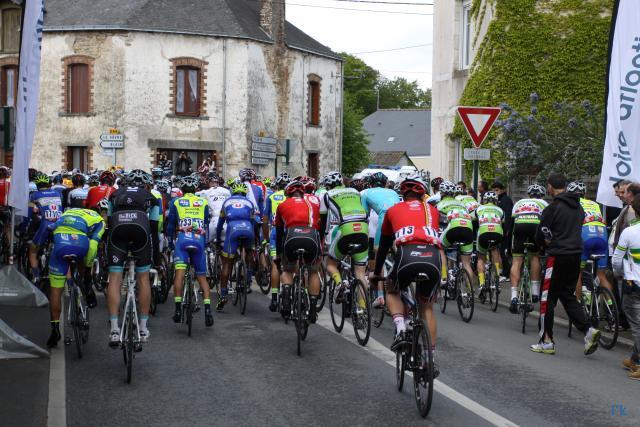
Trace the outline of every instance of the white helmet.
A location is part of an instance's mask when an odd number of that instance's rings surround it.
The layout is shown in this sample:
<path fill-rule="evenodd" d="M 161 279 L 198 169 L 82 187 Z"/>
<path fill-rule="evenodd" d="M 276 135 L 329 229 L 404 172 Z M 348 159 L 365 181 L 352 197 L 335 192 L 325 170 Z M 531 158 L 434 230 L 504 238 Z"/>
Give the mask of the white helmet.
<path fill-rule="evenodd" d="M 455 194 L 456 186 L 453 182 L 446 180 L 440 184 L 439 189 L 440 193 L 443 195 L 451 195 L 451 196 Z"/>
<path fill-rule="evenodd" d="M 567 191 L 570 193 L 577 193 L 583 195 L 586 193 L 586 187 L 584 183 L 580 181 L 574 181 L 570 183 L 569 183 L 567 187 Z"/>
<path fill-rule="evenodd" d="M 343 178 L 341 173 L 336 171 L 332 171 L 334 172 L 329 172 L 325 177 L 325 186 L 329 188 L 332 188 L 343 184 Z"/>
<path fill-rule="evenodd" d="M 544 187 L 538 184 L 533 183 L 535 184 L 530 185 L 527 190 L 527 194 L 531 197 L 544 197 L 546 193 L 546 191 Z"/>

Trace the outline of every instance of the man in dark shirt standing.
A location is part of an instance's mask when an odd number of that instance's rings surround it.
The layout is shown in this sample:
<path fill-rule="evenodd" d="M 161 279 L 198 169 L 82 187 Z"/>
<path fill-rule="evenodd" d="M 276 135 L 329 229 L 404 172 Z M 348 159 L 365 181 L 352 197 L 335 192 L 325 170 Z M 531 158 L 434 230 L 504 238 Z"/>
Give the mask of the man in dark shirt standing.
<path fill-rule="evenodd" d="M 500 273 L 501 281 L 506 281 L 510 275 L 511 266 L 509 261 L 508 252 L 510 248 L 511 236 L 513 202 L 514 201 L 507 195 L 505 187 L 501 182 L 497 181 L 492 184 L 493 191 L 498 195 L 498 206 L 504 211 L 504 221 L 503 228 L 505 232 L 503 242 L 500 247 L 502 270 Z"/>
<path fill-rule="evenodd" d="M 549 176 L 547 183 L 547 191 L 554 199 L 542 213 L 536 236 L 536 243 L 545 247 L 548 255 L 540 302 L 540 316 L 539 320 L 540 338 L 538 343 L 530 346 L 531 350 L 538 353 L 555 354 L 553 338 L 554 310 L 559 298 L 566 312 L 576 328 L 585 333 L 584 355 L 592 354 L 597 348 L 600 331 L 591 327 L 585 314 L 574 295 L 575 288 L 579 275 L 583 243 L 581 234 L 584 215 L 578 194 L 566 192 L 566 178 L 561 174 L 554 173 Z"/>

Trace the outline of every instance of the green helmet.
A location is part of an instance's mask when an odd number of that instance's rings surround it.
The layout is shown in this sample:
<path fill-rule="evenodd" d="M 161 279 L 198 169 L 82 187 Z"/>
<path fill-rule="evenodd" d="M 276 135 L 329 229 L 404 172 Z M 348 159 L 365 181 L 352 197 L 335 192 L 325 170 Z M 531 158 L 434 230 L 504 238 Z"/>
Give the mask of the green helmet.
<path fill-rule="evenodd" d="M 36 185 L 38 188 L 43 187 L 49 186 L 51 181 L 50 182 L 50 178 L 48 175 L 41 172 L 38 172 L 35 176 L 33 181 Z"/>
<path fill-rule="evenodd" d="M 232 194 L 241 194 L 246 195 L 247 193 L 247 188 L 245 184 L 243 183 L 238 182 L 234 182 L 232 186 L 231 185 L 231 190 Z"/>

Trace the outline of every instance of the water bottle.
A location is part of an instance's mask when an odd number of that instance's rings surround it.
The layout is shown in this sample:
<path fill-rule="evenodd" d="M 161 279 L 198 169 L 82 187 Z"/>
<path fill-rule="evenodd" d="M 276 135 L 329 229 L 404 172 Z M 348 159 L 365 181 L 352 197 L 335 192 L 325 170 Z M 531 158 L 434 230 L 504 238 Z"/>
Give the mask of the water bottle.
<path fill-rule="evenodd" d="M 587 287 L 583 285 L 582 288 L 582 297 L 585 304 L 585 305 L 589 306 L 591 303 L 591 296 L 592 298 L 591 292 Z"/>

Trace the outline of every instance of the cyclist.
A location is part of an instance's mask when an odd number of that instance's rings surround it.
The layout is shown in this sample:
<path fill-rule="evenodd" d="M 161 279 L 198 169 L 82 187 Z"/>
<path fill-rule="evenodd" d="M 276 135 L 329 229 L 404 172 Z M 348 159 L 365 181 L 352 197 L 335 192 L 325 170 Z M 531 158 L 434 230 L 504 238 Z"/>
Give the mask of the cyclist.
<path fill-rule="evenodd" d="M 49 299 L 51 316 L 51 333 L 47 343 L 48 348 L 56 346 L 61 337 L 59 327 L 61 308 L 61 300 L 70 263 L 63 257 L 71 255 L 76 255 L 78 261 L 77 266 L 81 274 L 85 267 L 90 268 L 97 253 L 98 243 L 101 239 L 104 232 L 104 222 L 101 216 L 93 210 L 72 208 L 67 210 L 57 221 L 49 226 L 53 233 L 53 247 L 49 263 L 50 293 Z M 85 284 L 85 296 L 89 305 L 88 291 Z"/>
<path fill-rule="evenodd" d="M 265 177 L 262 181 L 266 189 L 265 198 L 266 201 L 270 195 L 274 193 L 273 186 L 273 181 L 271 177 Z"/>
<path fill-rule="evenodd" d="M 293 279 L 293 275 L 297 267 L 297 257 L 296 250 L 305 248 L 304 261 L 308 268 L 309 275 L 308 291 L 310 299 L 309 316 L 310 323 L 316 323 L 316 310 L 317 302 L 320 292 L 320 278 L 316 273 L 319 259 L 322 253 L 319 234 L 320 224 L 320 203 L 316 197 L 306 197 L 305 192 L 306 184 L 301 181 L 293 180 L 286 186 L 284 191 L 287 199 L 277 206 L 274 224 L 276 231 L 276 244 L 277 252 L 276 259 L 281 260 L 282 272 L 282 313 L 287 313 L 291 310 L 288 305 L 291 300 Z"/>
<path fill-rule="evenodd" d="M 37 185 L 37 190 L 30 195 L 29 207 L 30 207 L 27 221 L 32 225 L 33 229 L 37 228 L 35 235 L 29 248 L 29 260 L 34 284 L 39 281 L 41 272 L 38 256 L 39 250 L 48 245 L 50 237 L 50 231 L 48 227 L 51 223 L 55 223 L 63 213 L 62 202 L 59 192 L 50 188 L 50 179 L 48 175 L 39 172 L 34 175 L 33 182 Z"/>
<path fill-rule="evenodd" d="M 63 208 L 65 210 L 69 208 L 84 208 L 88 192 L 84 187 L 86 182 L 86 179 L 84 175 L 78 172 L 72 175 L 72 183 L 73 187 L 68 189 L 64 190 L 62 194 Z"/>
<path fill-rule="evenodd" d="M 52 178 L 53 186 L 52 184 L 52 189 L 53 189 L 60 192 L 61 195 L 63 191 L 63 190 L 67 188 L 63 183 L 63 177 L 61 173 L 54 173 Z"/>
<path fill-rule="evenodd" d="M 367 214 L 361 202 L 358 190 L 345 187 L 342 175 L 338 172 L 330 172 L 327 176 L 325 182 L 327 191 L 321 201 L 320 212 L 322 224 L 321 230 L 326 234 L 332 222 L 336 224 L 331 233 L 327 264 L 327 270 L 331 277 L 337 285 L 336 303 L 341 303 L 347 282 L 343 282 L 338 267 L 338 262 L 343 259 L 350 244 L 361 246 L 363 251 L 350 255 L 355 265 L 355 276 L 368 288 L 365 278 L 365 269 L 368 256 L 368 229 Z M 361 297 L 358 301 L 360 310 L 365 302 Z"/>
<path fill-rule="evenodd" d="M 263 221 L 271 225 L 270 234 L 270 254 L 273 261 L 271 268 L 271 302 L 268 309 L 272 312 L 276 312 L 277 308 L 277 302 L 280 286 L 280 262 L 277 258 L 276 239 L 276 227 L 275 223 L 276 213 L 279 205 L 283 203 L 285 199 L 285 194 L 284 189 L 291 181 L 290 175 L 284 171 L 275 179 L 276 191 L 267 198 L 267 207 Z"/>
<path fill-rule="evenodd" d="M 210 187 L 197 193 L 197 195 L 204 198 L 208 201 L 210 222 L 209 225 L 209 232 L 208 237 L 210 241 L 215 238 L 217 225 L 222 207 L 224 203 L 231 195 L 229 190 L 219 185 L 220 179 L 216 172 L 211 171 L 207 173 L 207 182 Z"/>
<path fill-rule="evenodd" d="M 472 214 L 479 205 L 478 201 L 474 197 L 469 195 L 465 193 L 461 185 L 456 185 L 456 194 L 455 199 L 463 204 L 467 210 L 469 214 Z"/>
<path fill-rule="evenodd" d="M 160 167 L 155 167 L 151 169 L 151 173 L 154 183 L 161 179 L 162 179 L 164 170 Z"/>
<path fill-rule="evenodd" d="M 198 184 L 197 178 L 187 176 L 182 179 L 181 188 L 184 196 L 172 201 L 167 221 L 167 236 L 169 240 L 169 248 L 174 251 L 175 268 L 174 289 L 175 312 L 173 318 L 174 322 L 179 323 L 182 318 L 182 304 L 183 284 L 187 263 L 193 264 L 197 281 L 203 294 L 205 313 L 205 324 L 208 328 L 213 325 L 213 315 L 211 309 L 210 290 L 206 278 L 207 271 L 206 258 L 206 250 L 207 236 L 209 232 L 209 209 L 207 199 L 199 197 L 194 194 Z M 176 244 L 173 239 L 177 234 Z"/>
<path fill-rule="evenodd" d="M 374 212 L 378 220 L 373 223 L 369 221 L 369 236 L 371 236 L 372 227 L 375 234 L 373 239 L 369 238 L 369 259 L 372 265 L 375 258 L 375 253 L 380 244 L 381 226 L 384 221 L 384 217 L 389 208 L 400 202 L 400 198 L 394 190 L 386 188 L 388 181 L 387 176 L 381 172 L 377 172 L 368 177 L 369 188 L 365 189 L 361 195 L 362 204 L 367 213 L 372 217 Z M 385 305 L 384 297 L 383 282 L 378 282 L 377 296 L 372 305 L 375 308 Z M 369 267 L 373 268 L 374 264 Z"/>
<path fill-rule="evenodd" d="M 429 280 L 420 283 L 416 293 L 421 302 L 422 311 L 419 316 L 427 322 L 434 350 L 437 336 L 437 326 L 433 308 L 434 295 L 441 275 L 440 271 L 442 253 L 438 233 L 439 214 L 437 209 L 423 200 L 427 190 L 427 185 L 417 177 L 410 176 L 400 184 L 400 190 L 404 200 L 389 208 L 382 223 L 380 246 L 377 254 L 374 275 L 380 277 L 388 251 L 394 243 L 397 248 L 394 265 L 389 275 L 387 298 L 387 304 L 395 325 L 395 337 L 390 349 L 397 351 L 409 343 L 410 339 L 407 335 L 404 315 L 405 311 L 400 293 L 406 289 L 419 273 L 426 273 Z M 436 366 L 434 377 L 439 374 Z"/>
<path fill-rule="evenodd" d="M 483 196 L 483 204 L 479 206 L 474 210 L 473 215 L 478 224 L 477 241 L 478 262 L 477 267 L 480 292 L 478 297 L 483 299 L 485 282 L 485 263 L 489 249 L 490 243 L 493 242 L 493 247 L 490 252 L 489 257 L 489 262 L 494 262 L 496 269 L 498 275 L 501 270 L 501 260 L 498 246 L 502 241 L 504 233 L 503 229 L 504 213 L 497 205 L 498 201 L 498 195 L 492 191 L 488 191 Z"/>
<path fill-rule="evenodd" d="M 255 239 L 254 229 L 256 208 L 253 203 L 247 196 L 248 187 L 244 182 L 236 181 L 231 188 L 232 196 L 225 201 L 222 206 L 216 230 L 216 240 L 219 246 L 222 241 L 221 236 L 224 225 L 227 224 L 226 236 L 222 245 L 222 261 L 223 259 L 220 281 L 220 295 L 216 309 L 219 311 L 222 310 L 227 300 L 228 288 L 228 280 L 237 252 L 240 239 L 244 239 L 247 245 L 246 262 L 249 267 L 251 264 L 251 251 L 254 245 Z M 251 277 L 250 273 L 247 274 Z"/>
<path fill-rule="evenodd" d="M 90 174 L 87 180 L 87 186 L 90 188 L 88 189 L 95 187 L 99 184 L 99 175 L 95 174 Z"/>
<path fill-rule="evenodd" d="M 527 245 L 530 258 L 532 302 L 539 302 L 541 267 L 538 254 L 541 248 L 536 244 L 535 235 L 538 228 L 543 210 L 549 205 L 542 199 L 546 193 L 545 187 L 534 183 L 528 187 L 527 192 L 529 198 L 521 199 L 514 205 L 512 213 L 512 243 L 511 247 L 513 260 L 510 272 L 511 294 L 510 312 L 516 314 L 518 309 L 518 288 L 524 256 L 525 245 Z"/>
<path fill-rule="evenodd" d="M 114 193 L 116 190 L 113 186 L 115 182 L 115 175 L 109 171 L 103 171 L 99 177 L 99 185 L 88 190 L 86 201 L 86 208 L 95 210 L 102 199 L 109 199 L 110 195 Z"/>
<path fill-rule="evenodd" d="M 110 197 L 111 214 L 109 220 L 110 237 L 108 242 L 109 280 L 107 292 L 107 302 L 111 328 L 109 345 L 113 348 L 118 348 L 120 341 L 120 329 L 118 323 L 118 314 L 120 302 L 120 293 L 125 261 L 129 252 L 135 258 L 137 278 L 137 287 L 140 310 L 140 335 L 142 342 L 146 342 L 150 336 L 147 324 L 149 314 L 151 293 L 149 278 L 149 272 L 153 260 L 158 258 L 158 227 L 160 208 L 157 198 L 146 188 L 152 184 L 152 179 L 150 175 L 139 169 L 134 169 L 127 176 L 127 183 L 119 188 Z"/>
<path fill-rule="evenodd" d="M 432 189 L 432 196 L 428 197 L 427 202 L 435 206 L 436 205 L 440 202 L 441 198 L 440 190 L 440 186 L 444 179 L 440 177 L 437 177 L 432 180 L 430 184 Z"/>
<path fill-rule="evenodd" d="M 591 255 L 603 256 L 597 260 L 597 275 L 602 285 L 606 288 L 613 292 L 613 288 L 606 275 L 608 248 L 608 239 L 606 227 L 600 206 L 595 202 L 585 198 L 586 191 L 586 187 L 584 183 L 580 181 L 573 181 L 567 187 L 567 191 L 571 193 L 576 193 L 580 195 L 580 202 L 585 214 L 582 230 L 583 249 L 580 275 L 576 287 L 576 296 L 580 301 L 582 293 L 582 270 L 585 266 Z"/>
<path fill-rule="evenodd" d="M 440 214 L 440 225 L 443 230 L 441 237 L 445 250 L 452 247 L 455 243 L 463 244 L 460 249 L 462 263 L 470 278 L 474 277 L 473 271 L 471 267 L 471 255 L 473 248 L 473 233 L 472 218 L 467 211 L 466 207 L 459 201 L 454 198 L 455 186 L 452 181 L 443 181 L 439 186 L 439 191 L 442 199 L 437 203 L 437 208 Z M 442 279 L 445 280 L 446 271 L 442 271 Z"/>

